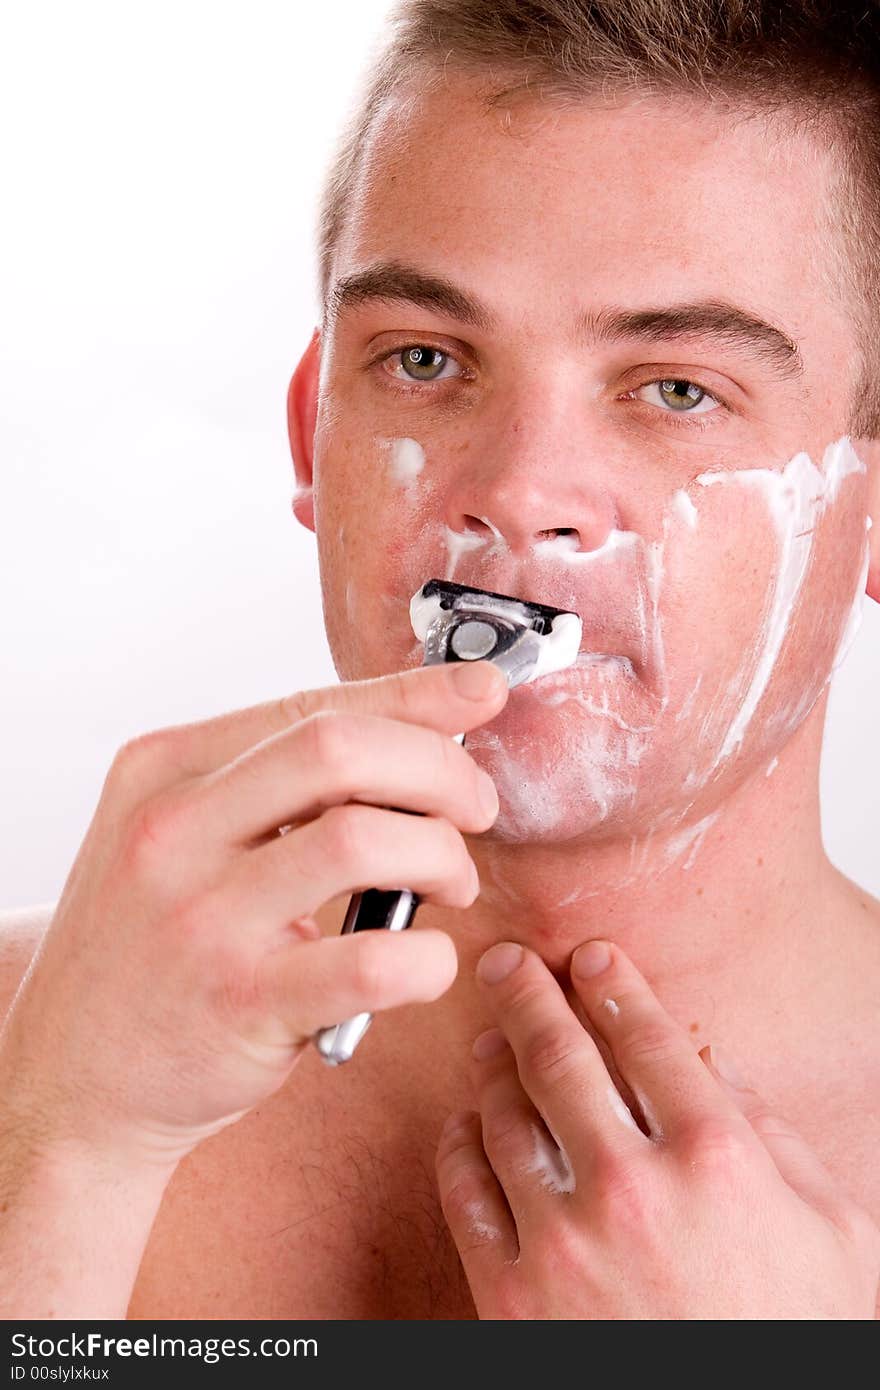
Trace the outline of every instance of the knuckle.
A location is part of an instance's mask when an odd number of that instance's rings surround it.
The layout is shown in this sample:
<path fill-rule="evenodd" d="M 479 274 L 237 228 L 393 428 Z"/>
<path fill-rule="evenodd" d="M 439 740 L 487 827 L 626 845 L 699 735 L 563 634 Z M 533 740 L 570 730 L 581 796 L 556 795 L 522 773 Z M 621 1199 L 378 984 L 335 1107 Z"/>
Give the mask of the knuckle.
<path fill-rule="evenodd" d="M 589 1242 L 581 1225 L 557 1219 L 552 1226 L 552 1239 L 540 1250 L 539 1261 L 544 1267 L 545 1277 L 556 1282 L 572 1280 L 577 1285 L 588 1288 L 591 1284 L 589 1262 Z"/>
<path fill-rule="evenodd" d="M 285 695 L 279 698 L 277 704 L 277 713 L 279 729 L 284 729 L 300 723 L 313 713 L 318 692 L 312 691 L 297 691 Z"/>
<path fill-rule="evenodd" d="M 747 1125 L 735 1126 L 723 1117 L 718 1119 L 702 1117 L 680 1128 L 675 1146 L 681 1159 L 692 1173 L 705 1176 L 711 1183 L 730 1182 L 741 1177 L 745 1166 L 750 1160 L 751 1150 Z"/>
<path fill-rule="evenodd" d="M 577 1054 L 570 1035 L 555 1022 L 547 1022 L 535 1029 L 524 1046 L 522 1054 L 522 1064 L 525 1076 L 543 1082 L 562 1080 L 570 1076 L 577 1063 Z"/>
<path fill-rule="evenodd" d="M 674 1044 L 675 1040 L 668 1025 L 660 1019 L 654 1017 L 638 1020 L 620 1034 L 618 1044 L 622 1056 L 627 1064 L 637 1066 L 643 1063 L 651 1064 L 666 1061 Z"/>
<path fill-rule="evenodd" d="M 342 865 L 359 879 L 368 869 L 371 856 L 371 841 L 373 837 L 373 818 L 368 808 L 351 805 L 345 805 L 328 809 L 320 818 L 321 833 L 324 852 L 329 862 L 335 865 Z M 376 849 L 372 846 L 372 858 Z"/>
<path fill-rule="evenodd" d="M 480 1169 L 460 1163 L 447 1175 L 447 1181 L 440 1192 L 441 1209 L 448 1222 L 452 1225 L 470 1224 L 473 1220 L 486 1206 L 487 1200 L 492 1194 L 490 1180 Z"/>
<path fill-rule="evenodd" d="M 400 715 L 407 722 L 422 722 L 425 715 L 425 678 L 420 674 L 413 680 L 413 672 L 405 671 L 397 674 L 393 691 Z M 425 668 L 417 668 L 420 673 Z"/>
<path fill-rule="evenodd" d="M 798 1137 L 793 1127 L 766 1106 L 759 1104 L 748 1111 L 748 1118 L 752 1127 L 762 1140 L 779 1138 L 794 1139 Z"/>
<path fill-rule="evenodd" d="M 514 976 L 515 987 L 510 988 L 506 998 L 506 1007 L 512 1012 L 529 1015 L 540 1007 L 541 1001 L 546 995 L 546 985 L 541 981 L 536 981 L 531 970 L 533 960 L 527 948 L 525 954 L 525 969 L 520 966 Z"/>
<path fill-rule="evenodd" d="M 591 1202 L 601 1223 L 606 1231 L 615 1231 L 634 1236 L 654 1229 L 658 1201 L 654 1182 L 646 1164 L 608 1152 L 595 1155 Z"/>
<path fill-rule="evenodd" d="M 365 743 L 359 731 L 357 719 L 350 715 L 334 711 L 321 711 L 307 719 L 308 735 L 311 742 L 310 754 L 324 771 L 340 776 L 350 773 Z"/>
<path fill-rule="evenodd" d="M 138 835 L 141 840 L 163 851 L 177 845 L 188 832 L 193 816 L 193 803 L 189 796 L 176 792 L 166 792 L 148 798 L 140 807 L 135 819 Z"/>
<path fill-rule="evenodd" d="M 260 972 L 253 963 L 243 958 L 240 953 L 229 954 L 228 958 L 212 960 L 212 985 L 208 992 L 208 999 L 213 1015 L 227 1021 L 236 1022 L 266 1011 L 265 992 Z"/>
<path fill-rule="evenodd" d="M 511 1158 L 522 1153 L 530 1134 L 528 1119 L 518 1103 L 511 1101 L 495 1110 L 484 1119 L 486 1135 L 485 1143 L 497 1158 Z"/>
<path fill-rule="evenodd" d="M 352 959 L 351 968 L 353 985 L 358 994 L 377 1003 L 390 995 L 394 974 L 394 968 L 389 956 L 385 951 L 379 949 L 380 942 L 373 932 L 355 933 L 352 938 Z"/>
<path fill-rule="evenodd" d="M 109 779 L 127 788 L 151 783 L 157 774 L 167 767 L 173 739 L 170 730 L 161 729 L 142 734 L 127 741 L 116 752 L 110 770 Z"/>

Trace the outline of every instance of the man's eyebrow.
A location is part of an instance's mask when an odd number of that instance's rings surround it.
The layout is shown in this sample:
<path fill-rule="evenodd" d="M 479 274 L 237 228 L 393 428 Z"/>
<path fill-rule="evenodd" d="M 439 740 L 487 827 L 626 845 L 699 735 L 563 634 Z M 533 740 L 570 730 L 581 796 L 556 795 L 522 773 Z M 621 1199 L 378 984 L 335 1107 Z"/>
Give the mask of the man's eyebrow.
<path fill-rule="evenodd" d="M 780 378 L 802 376 L 805 367 L 796 343 L 779 327 L 725 300 L 708 299 L 639 310 L 610 307 L 582 314 L 576 324 L 579 336 L 589 343 L 614 343 L 627 341 L 662 342 L 702 337 L 768 362 Z M 496 318 L 478 298 L 452 282 L 396 261 L 383 261 L 338 279 L 328 292 L 327 307 L 331 322 L 343 312 L 373 300 L 410 303 L 488 332 L 496 326 Z"/>
<path fill-rule="evenodd" d="M 797 345 L 785 332 L 762 318 L 723 300 L 702 300 L 644 310 L 605 309 L 583 315 L 580 326 L 583 334 L 590 342 L 613 342 L 632 339 L 647 342 L 675 341 L 692 338 L 710 338 L 720 344 L 767 361 L 780 378 L 794 378 L 803 375 L 804 363 Z"/>
<path fill-rule="evenodd" d="M 372 300 L 411 303 L 431 311 L 449 316 L 469 325 L 488 331 L 495 325 L 495 318 L 476 298 L 446 279 L 424 273 L 415 268 L 393 261 L 378 263 L 337 280 L 328 294 L 328 311 L 331 322 L 345 310 Z"/>

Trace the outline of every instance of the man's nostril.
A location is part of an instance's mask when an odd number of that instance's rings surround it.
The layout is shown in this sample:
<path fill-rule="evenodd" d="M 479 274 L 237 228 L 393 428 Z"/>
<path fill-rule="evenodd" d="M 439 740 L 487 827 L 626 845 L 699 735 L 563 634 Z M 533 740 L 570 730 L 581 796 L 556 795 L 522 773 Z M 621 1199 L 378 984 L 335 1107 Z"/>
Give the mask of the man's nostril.
<path fill-rule="evenodd" d="M 496 533 L 493 527 L 480 518 L 468 515 L 464 519 L 463 532 L 481 535 L 488 537 Z"/>
<path fill-rule="evenodd" d="M 551 540 L 558 537 L 571 536 L 578 537 L 578 533 L 576 528 L 551 528 L 553 529 L 544 530 L 537 533 L 538 537 L 543 540 Z"/>

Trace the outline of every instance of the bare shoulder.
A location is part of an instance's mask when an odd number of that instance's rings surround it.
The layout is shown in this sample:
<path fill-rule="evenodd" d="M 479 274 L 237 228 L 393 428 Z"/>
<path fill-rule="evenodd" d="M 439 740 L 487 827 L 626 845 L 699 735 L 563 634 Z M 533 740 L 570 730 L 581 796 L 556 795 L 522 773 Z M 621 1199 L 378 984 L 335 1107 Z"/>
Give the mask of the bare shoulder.
<path fill-rule="evenodd" d="M 874 930 L 880 937 L 880 901 L 858 885 L 853 882 L 852 887 L 857 909 L 863 916 L 866 921 Z"/>
<path fill-rule="evenodd" d="M 0 1020 L 4 1016 L 53 917 L 56 904 L 50 903 L 24 908 L 0 910 Z"/>
<path fill-rule="evenodd" d="M 872 963 L 880 969 L 880 901 L 866 889 L 835 869 L 836 899 L 840 907 L 835 911 L 833 925 L 836 932 L 845 943 L 849 953 L 870 969 Z"/>

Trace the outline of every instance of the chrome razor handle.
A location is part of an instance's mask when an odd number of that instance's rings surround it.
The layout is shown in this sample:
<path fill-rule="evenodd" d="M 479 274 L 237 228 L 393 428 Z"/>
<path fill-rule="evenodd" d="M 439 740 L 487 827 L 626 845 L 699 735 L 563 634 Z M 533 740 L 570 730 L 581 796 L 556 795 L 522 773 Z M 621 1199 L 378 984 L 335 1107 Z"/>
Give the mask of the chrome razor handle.
<path fill-rule="evenodd" d="M 408 890 L 394 891 L 369 889 L 352 896 L 341 931 L 342 936 L 360 930 L 381 929 L 393 931 L 403 930 L 411 924 L 420 900 L 417 895 Z M 372 1020 L 372 1015 L 365 1012 L 343 1022 L 320 1030 L 315 1036 L 315 1045 L 322 1058 L 330 1065 L 335 1066 L 350 1059 Z"/>
<path fill-rule="evenodd" d="M 369 889 L 352 895 L 340 933 L 344 935 L 363 930 L 378 929 L 400 931 L 410 926 L 420 901 L 419 896 L 410 890 L 387 890 Z M 328 1065 L 336 1066 L 350 1059 L 372 1021 L 372 1014 L 364 1012 L 344 1022 L 321 1029 L 315 1035 L 314 1041 L 319 1054 Z M 464 743 L 464 733 L 453 736 L 457 742 Z"/>

